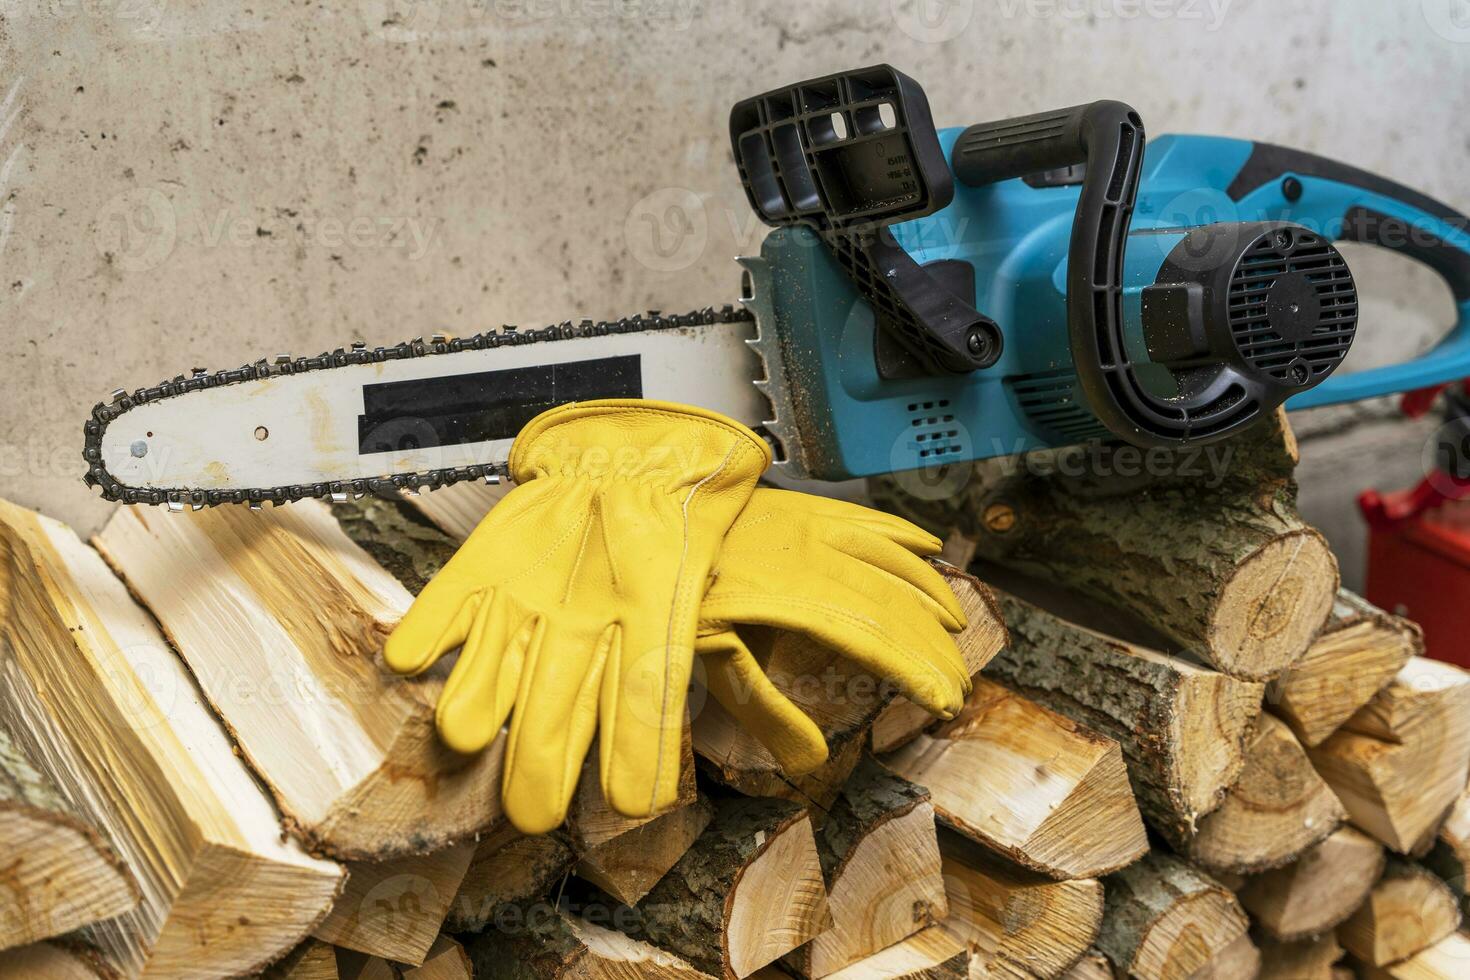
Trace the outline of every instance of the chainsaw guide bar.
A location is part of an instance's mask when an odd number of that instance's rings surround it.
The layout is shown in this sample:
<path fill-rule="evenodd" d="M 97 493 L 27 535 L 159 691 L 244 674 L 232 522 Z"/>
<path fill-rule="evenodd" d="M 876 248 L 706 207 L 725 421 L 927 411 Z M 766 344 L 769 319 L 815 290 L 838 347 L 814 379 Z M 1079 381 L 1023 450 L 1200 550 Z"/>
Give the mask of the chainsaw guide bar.
<path fill-rule="evenodd" d="M 172 512 L 240 502 L 257 510 L 263 503 L 281 504 L 310 497 L 340 501 L 373 493 L 394 496 L 478 479 L 494 484 L 507 475 L 507 463 L 503 452 L 522 420 L 501 412 L 495 432 L 464 432 L 460 417 L 433 428 L 446 441 L 432 448 L 453 448 L 460 456 L 474 452 L 465 446 L 497 446 L 495 454 L 463 464 L 331 479 L 310 480 L 280 485 L 238 488 L 177 485 L 137 485 L 122 481 L 108 467 L 109 460 L 146 457 L 150 448 L 145 438 L 136 438 L 126 455 L 116 446 L 103 450 L 111 427 L 129 413 L 188 394 L 363 365 L 382 365 L 460 353 L 554 343 L 637 334 L 688 332 L 725 325 L 754 324 L 752 312 L 728 304 L 670 316 L 656 311 L 610 321 L 568 321 L 524 332 L 511 326 L 461 339 L 439 335 L 372 349 L 361 343 L 311 357 L 262 359 L 235 369 L 210 373 L 201 369 L 130 393 L 119 389 L 109 402 L 96 405 L 84 426 L 87 485 L 101 489 L 102 498 L 123 503 L 166 505 Z M 602 375 L 594 383 L 615 386 L 606 394 L 574 396 L 563 400 L 633 394 L 639 378 L 629 379 L 625 358 L 592 357 L 581 375 Z M 457 377 L 451 371 L 439 379 L 391 381 L 362 387 L 381 389 L 382 401 L 391 406 L 394 386 L 424 385 Z M 556 363 L 548 367 L 528 366 L 520 369 L 520 380 L 552 377 Z M 745 405 L 738 406 L 745 421 L 759 426 L 768 411 L 763 403 L 759 410 Z M 371 445 L 366 429 L 361 441 L 355 443 L 357 459 L 392 447 Z M 393 420 L 373 417 L 370 404 L 357 419 L 364 426 Z M 255 429 L 255 439 L 264 440 L 270 435 L 263 425 Z M 730 339 L 746 349 L 754 335 Z M 483 373 L 479 376 L 518 374 L 515 369 Z M 753 400 L 766 401 L 744 380 Z M 659 398 L 659 392 L 636 393 Z"/>

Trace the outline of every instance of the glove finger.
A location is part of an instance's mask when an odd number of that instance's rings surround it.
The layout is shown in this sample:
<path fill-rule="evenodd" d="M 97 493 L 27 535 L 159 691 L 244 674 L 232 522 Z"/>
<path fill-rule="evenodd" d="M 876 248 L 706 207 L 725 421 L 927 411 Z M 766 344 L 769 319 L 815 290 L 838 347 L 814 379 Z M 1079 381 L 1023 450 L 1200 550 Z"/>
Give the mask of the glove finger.
<path fill-rule="evenodd" d="M 945 578 L 925 559 L 884 537 L 859 528 L 849 528 L 842 531 L 830 545 L 843 555 L 860 560 L 890 577 L 896 586 L 917 594 L 926 608 L 952 632 L 964 629 L 968 622 L 965 611 Z"/>
<path fill-rule="evenodd" d="M 905 519 L 879 510 L 846 501 L 799 492 L 769 488 L 757 490 L 757 497 L 764 497 L 763 503 L 797 517 L 813 517 L 847 526 L 863 526 L 880 534 L 916 554 L 927 556 L 936 555 L 941 551 L 943 542 L 937 537 Z"/>
<path fill-rule="evenodd" d="M 537 624 L 533 618 L 513 625 L 510 604 L 489 592 L 478 595 L 477 609 L 458 661 L 446 682 L 436 706 L 436 726 L 444 742 L 458 752 L 473 753 L 483 750 L 499 733 L 510 711 L 522 668 L 526 645 Z"/>
<path fill-rule="evenodd" d="M 522 521 L 544 519 L 546 498 L 556 499 L 560 484 L 550 479 L 524 484 L 513 489 L 481 521 L 452 558 L 423 589 L 385 645 L 384 657 L 390 668 L 401 674 L 418 674 L 464 642 L 475 610 L 465 606 L 475 593 L 498 584 L 501 578 L 524 564 L 524 554 L 508 554 L 500 542 L 516 541 L 515 529 Z M 585 502 L 585 493 L 574 487 L 565 493 L 574 503 Z"/>
<path fill-rule="evenodd" d="M 384 660 L 391 670 L 399 674 L 417 674 L 429 668 L 445 654 L 464 643 L 480 604 L 481 592 L 469 587 L 463 580 L 445 576 L 442 570 L 422 591 L 387 639 L 384 646 Z"/>
<path fill-rule="evenodd" d="M 502 783 L 502 804 L 511 823 L 523 834 L 543 834 L 563 824 L 597 725 L 598 694 L 606 663 L 618 645 L 618 628 L 610 625 L 599 634 L 586 634 L 578 630 L 557 630 L 552 620 L 530 645 L 511 724 Z"/>
<path fill-rule="evenodd" d="M 601 693 L 600 754 L 601 776 L 607 802 L 620 814 L 630 817 L 648 817 L 676 803 L 681 765 L 687 688 L 692 670 L 694 621 L 691 616 L 687 639 L 679 629 L 655 634 L 649 629 L 638 631 L 625 627 L 620 655 L 610 658 Z M 639 622 L 650 621 L 650 617 L 638 616 Z"/>
<path fill-rule="evenodd" d="M 828 748 L 821 731 L 814 721 L 783 694 L 770 680 L 734 629 L 699 637 L 695 649 L 705 669 L 705 684 L 709 694 L 745 729 L 762 743 L 788 775 L 801 775 L 819 768 L 828 759 Z"/>
<path fill-rule="evenodd" d="M 706 599 L 704 613 L 713 620 L 764 625 L 802 633 L 852 659 L 879 678 L 893 681 L 908 698 L 936 715 L 948 718 L 958 711 L 971 686 L 968 671 L 952 637 L 942 625 L 913 604 L 894 597 L 893 589 L 873 570 L 847 576 L 847 581 L 824 580 L 820 596 L 789 589 L 780 593 L 748 592 L 716 595 L 714 588 Z"/>

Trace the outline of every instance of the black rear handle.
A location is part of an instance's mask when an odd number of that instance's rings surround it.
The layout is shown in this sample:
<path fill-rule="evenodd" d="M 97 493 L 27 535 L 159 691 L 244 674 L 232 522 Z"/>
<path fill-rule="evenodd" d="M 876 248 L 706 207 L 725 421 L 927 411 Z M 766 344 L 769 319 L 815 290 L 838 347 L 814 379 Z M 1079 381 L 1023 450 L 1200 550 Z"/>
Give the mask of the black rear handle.
<path fill-rule="evenodd" d="M 1083 163 L 1088 157 L 1087 134 L 1090 119 L 1135 116 L 1132 109 L 1120 102 L 1101 101 L 1001 121 L 972 125 L 963 132 L 954 145 L 951 161 L 955 175 L 965 184 L 978 187 L 1003 180 L 1022 177 Z"/>

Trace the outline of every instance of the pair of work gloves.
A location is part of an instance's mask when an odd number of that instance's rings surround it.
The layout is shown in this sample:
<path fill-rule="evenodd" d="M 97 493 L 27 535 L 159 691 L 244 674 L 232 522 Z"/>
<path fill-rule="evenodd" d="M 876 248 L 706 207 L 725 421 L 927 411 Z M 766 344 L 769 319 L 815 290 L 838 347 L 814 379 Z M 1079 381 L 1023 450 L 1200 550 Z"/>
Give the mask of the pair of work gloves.
<path fill-rule="evenodd" d="M 764 440 L 734 420 L 697 408 L 646 400 L 608 400 L 562 405 L 532 420 L 515 439 L 508 467 L 517 486 L 502 499 L 419 596 L 385 645 L 387 665 L 403 675 L 421 672 L 458 647 L 462 650 L 437 703 L 436 722 L 443 741 L 460 752 L 480 752 L 510 719 L 502 786 L 503 806 L 511 822 L 523 833 L 543 833 L 563 823 L 594 735 L 599 737 L 601 782 L 609 805 L 628 817 L 650 816 L 676 802 L 687 689 L 697 656 L 710 694 L 793 775 L 813 770 L 828 756 L 822 732 L 768 679 L 735 628 L 747 624 L 797 631 L 841 652 L 940 718 L 955 715 L 971 685 L 951 635 L 965 627 L 965 615 L 942 577 L 921 557 L 938 553 L 940 541 L 904 520 L 841 501 L 756 486 L 772 459 Z"/>

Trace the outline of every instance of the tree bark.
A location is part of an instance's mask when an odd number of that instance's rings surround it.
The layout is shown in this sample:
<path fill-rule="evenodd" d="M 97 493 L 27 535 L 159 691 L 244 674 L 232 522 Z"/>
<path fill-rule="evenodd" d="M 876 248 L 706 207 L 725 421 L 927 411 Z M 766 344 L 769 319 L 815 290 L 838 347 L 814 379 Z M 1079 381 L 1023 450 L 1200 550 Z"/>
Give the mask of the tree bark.
<path fill-rule="evenodd" d="M 1109 877 L 1105 882 L 1105 911 L 1098 945 L 1118 971 L 1146 980 L 1161 978 L 1184 980 L 1206 968 L 1247 932 L 1248 922 L 1234 895 L 1210 877 L 1171 855 L 1156 850 L 1140 861 Z"/>
<path fill-rule="evenodd" d="M 720 801 L 710 826 L 637 907 L 628 934 L 674 953 L 705 973 L 740 980 L 832 927 L 818 853 L 807 810 L 789 801 L 766 798 L 745 798 Z"/>
<path fill-rule="evenodd" d="M 523 836 L 507 823 L 480 840 L 446 916 L 446 927 L 456 932 L 479 931 L 493 922 L 497 911 L 504 905 L 527 902 L 543 897 L 572 870 L 576 857 L 564 834 L 557 832 L 544 835 Z"/>
<path fill-rule="evenodd" d="M 508 918 L 503 927 L 467 939 L 466 950 L 473 964 L 475 980 L 583 980 L 589 978 L 632 980 L 713 980 L 714 974 L 703 972 L 679 957 L 601 925 L 554 910 L 527 908 L 520 918 Z"/>
<path fill-rule="evenodd" d="M 1296 509 L 1295 442 L 1280 418 L 1261 424 L 1220 446 L 1151 453 L 1153 475 L 1120 476 L 1132 447 L 1074 447 L 1025 458 L 982 461 L 960 493 L 933 500 L 906 491 L 903 474 L 873 481 L 874 500 L 944 536 L 953 529 L 977 541 L 977 556 L 1091 596 L 1129 612 L 1218 670 L 1249 680 L 1269 680 L 1290 666 L 1305 650 L 1327 615 L 1338 586 L 1337 565 L 1323 537 L 1303 522 Z"/>
<path fill-rule="evenodd" d="M 1203 816 L 1218 807 L 1244 766 L 1245 747 L 1259 709 L 1263 687 L 1260 683 L 1238 680 L 1183 660 L 1087 630 L 1020 597 L 1002 592 L 997 595 L 1011 634 L 1011 644 L 988 666 L 987 673 L 1015 687 L 1024 695 L 1119 743 L 1136 800 L 1149 823 L 1177 847 L 1186 846 Z"/>
<path fill-rule="evenodd" d="M 785 964 L 800 977 L 823 978 L 942 920 L 948 911 L 935 826 L 935 817 L 928 791 L 890 774 L 869 759 L 862 761 L 843 788 L 816 837 L 833 927 L 786 957 Z"/>

